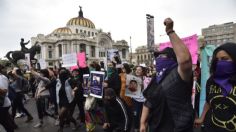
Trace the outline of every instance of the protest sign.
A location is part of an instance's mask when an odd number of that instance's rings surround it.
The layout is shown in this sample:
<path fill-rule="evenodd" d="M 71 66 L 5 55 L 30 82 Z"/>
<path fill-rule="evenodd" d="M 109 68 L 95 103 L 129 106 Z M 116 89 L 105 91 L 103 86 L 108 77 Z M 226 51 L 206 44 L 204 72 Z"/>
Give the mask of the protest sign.
<path fill-rule="evenodd" d="M 102 98 L 103 94 L 103 83 L 105 74 L 104 72 L 92 71 L 91 70 L 90 77 L 90 95 L 93 96 L 97 98 Z"/>
<path fill-rule="evenodd" d="M 109 49 L 107 52 L 107 62 L 113 62 L 117 64 L 121 64 L 121 59 L 120 58 L 119 51 L 116 49 Z"/>
<path fill-rule="evenodd" d="M 63 64 L 61 65 L 64 67 L 69 67 L 77 65 L 77 58 L 76 53 L 72 53 L 70 54 L 63 54 L 62 56 L 62 60 Z"/>
<path fill-rule="evenodd" d="M 39 59 L 40 69 L 46 69 L 47 68 L 46 61 L 43 59 Z"/>
<path fill-rule="evenodd" d="M 85 52 L 80 52 L 82 53 L 77 53 L 77 61 L 79 65 L 80 68 L 85 68 L 87 66 L 86 61 L 86 56 Z"/>
<path fill-rule="evenodd" d="M 26 53 L 25 55 L 26 67 L 25 66 L 26 70 L 25 68 L 26 71 L 30 71 L 31 67 L 30 57 L 30 53 Z"/>
<path fill-rule="evenodd" d="M 188 37 L 182 38 L 182 40 L 189 50 L 190 53 L 192 58 L 192 62 L 193 64 L 197 64 L 198 56 L 198 46 L 197 35 L 195 34 L 193 35 Z M 166 42 L 164 43 L 160 43 L 159 47 L 160 51 L 161 51 L 167 47 L 172 47 L 172 46 L 171 42 Z"/>
<path fill-rule="evenodd" d="M 88 97 L 89 93 L 89 84 L 88 86 L 89 82 L 89 74 L 84 74 L 83 77 L 83 84 L 82 82 L 83 90 L 83 95 L 84 97 Z"/>
<path fill-rule="evenodd" d="M 141 91 L 142 79 L 137 77 L 133 75 L 127 75 L 126 78 L 126 84 L 125 95 L 131 97 L 135 98 L 139 98 L 141 95 Z"/>

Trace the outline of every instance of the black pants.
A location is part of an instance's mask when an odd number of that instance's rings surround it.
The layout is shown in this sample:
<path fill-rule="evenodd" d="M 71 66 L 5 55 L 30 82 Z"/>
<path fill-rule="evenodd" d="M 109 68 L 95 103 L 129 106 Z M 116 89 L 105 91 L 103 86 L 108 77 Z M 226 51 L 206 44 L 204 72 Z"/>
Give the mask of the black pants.
<path fill-rule="evenodd" d="M 15 128 L 14 123 L 14 122 L 8 111 L 9 109 L 9 107 L 0 107 L 0 124 L 4 127 L 7 132 L 14 132 L 14 126 Z"/>
<path fill-rule="evenodd" d="M 22 93 L 16 93 L 16 97 L 13 101 L 12 106 L 12 116 L 14 120 L 16 113 L 16 109 L 18 109 L 22 112 L 26 114 L 28 117 L 32 115 L 28 112 L 28 111 L 24 106 L 23 101 L 22 103 L 24 96 L 24 94 Z"/>
<path fill-rule="evenodd" d="M 44 115 L 50 116 L 49 112 L 48 114 L 46 110 L 46 109 L 48 98 L 47 96 L 43 96 L 45 97 L 41 97 L 36 100 L 36 104 L 38 113 L 38 118 L 42 121 Z"/>
<path fill-rule="evenodd" d="M 135 129 L 139 129 L 140 125 L 141 114 L 142 112 L 143 102 L 139 102 L 133 99 L 134 109 L 133 113 L 134 112 L 133 114 L 134 126 Z"/>
<path fill-rule="evenodd" d="M 85 116 L 84 105 L 84 101 L 83 97 L 78 98 L 80 97 L 76 98 L 78 97 L 74 98 L 74 99 L 71 105 L 73 106 L 71 106 L 72 112 L 73 114 L 76 106 L 77 105 L 79 109 L 80 119 L 81 122 L 85 123 Z"/>
<path fill-rule="evenodd" d="M 69 106 L 58 106 L 60 107 L 59 118 L 60 124 L 59 122 L 60 128 L 61 129 L 63 129 L 65 123 L 70 123 L 71 122 L 76 126 L 77 125 L 76 120 L 73 118 L 72 113 L 73 115 L 72 110 L 71 104 L 67 105 Z"/>

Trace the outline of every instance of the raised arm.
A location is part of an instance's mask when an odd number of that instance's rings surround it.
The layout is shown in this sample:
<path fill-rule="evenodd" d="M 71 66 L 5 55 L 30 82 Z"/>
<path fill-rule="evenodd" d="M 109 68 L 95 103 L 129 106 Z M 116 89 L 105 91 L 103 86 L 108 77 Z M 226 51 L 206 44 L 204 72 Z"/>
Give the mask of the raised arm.
<path fill-rule="evenodd" d="M 178 64 L 178 72 L 183 80 L 188 81 L 191 79 L 192 73 L 192 62 L 190 53 L 186 46 L 185 46 L 183 42 L 175 32 L 173 29 L 174 23 L 171 18 L 166 18 L 168 19 L 165 19 L 164 23 L 166 27 L 166 31 L 167 35 L 168 35 L 173 47 L 173 49 L 176 55 Z"/>

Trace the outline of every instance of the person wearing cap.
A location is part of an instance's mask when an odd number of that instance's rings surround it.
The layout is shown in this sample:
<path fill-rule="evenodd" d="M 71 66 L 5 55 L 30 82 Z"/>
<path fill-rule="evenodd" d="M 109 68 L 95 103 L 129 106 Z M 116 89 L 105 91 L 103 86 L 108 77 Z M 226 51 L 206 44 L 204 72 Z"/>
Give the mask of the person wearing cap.
<path fill-rule="evenodd" d="M 140 132 L 147 132 L 147 125 L 151 132 L 193 132 L 194 111 L 191 103 L 192 85 L 193 85 L 192 62 L 190 53 L 187 48 L 182 41 L 178 36 L 173 29 L 174 23 L 171 18 L 167 18 L 164 22 L 166 28 L 166 32 L 172 44 L 172 48 L 166 48 L 162 51 L 154 54 L 156 58 L 156 75 L 151 81 L 149 85 L 143 93 L 146 100 L 144 103 L 143 108 L 140 124 Z"/>
<path fill-rule="evenodd" d="M 195 119 L 195 125 L 200 126 L 204 121 L 204 132 L 236 132 L 236 43 L 225 43 L 214 50 L 210 69 L 210 73 L 211 73 L 206 85 L 206 100 L 203 111 L 200 117 Z"/>
<path fill-rule="evenodd" d="M 125 102 L 123 102 L 123 100 L 118 97 L 117 96 L 115 92 L 112 88 L 107 88 L 105 89 L 104 100 L 104 105 L 106 118 L 104 123 L 103 128 L 105 132 L 128 132 L 130 131 L 131 123 L 130 116 L 131 114 L 129 109 Z"/>

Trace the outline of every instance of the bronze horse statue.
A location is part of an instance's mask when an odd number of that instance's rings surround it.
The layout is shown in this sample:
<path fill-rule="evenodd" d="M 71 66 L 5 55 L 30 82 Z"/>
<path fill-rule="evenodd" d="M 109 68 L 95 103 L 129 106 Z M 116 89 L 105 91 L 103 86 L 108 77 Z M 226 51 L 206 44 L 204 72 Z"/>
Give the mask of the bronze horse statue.
<path fill-rule="evenodd" d="M 18 50 L 14 51 L 10 51 L 6 54 L 6 58 L 12 63 L 17 66 L 17 61 L 21 59 L 25 59 L 25 55 L 26 53 L 30 53 L 30 60 L 38 60 L 33 57 L 38 53 L 40 53 L 41 49 L 40 45 L 37 45 L 37 44 L 33 46 L 29 49 L 25 51 L 20 51 Z"/>

